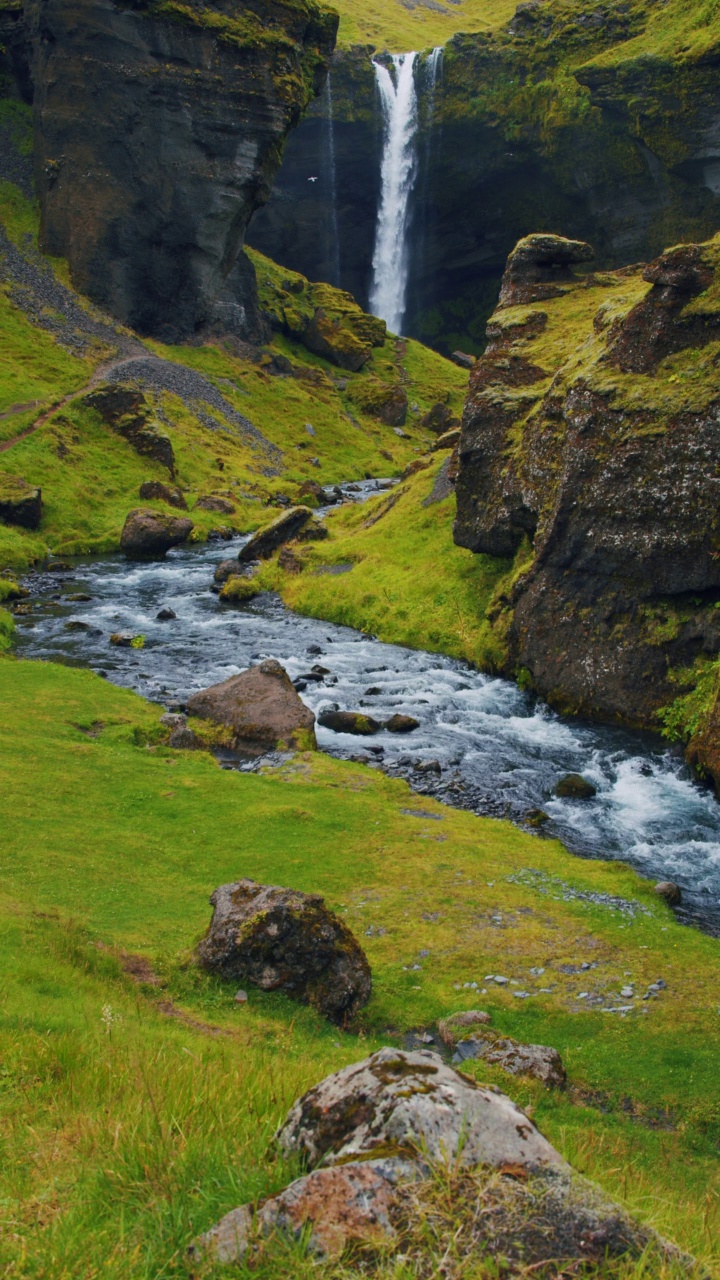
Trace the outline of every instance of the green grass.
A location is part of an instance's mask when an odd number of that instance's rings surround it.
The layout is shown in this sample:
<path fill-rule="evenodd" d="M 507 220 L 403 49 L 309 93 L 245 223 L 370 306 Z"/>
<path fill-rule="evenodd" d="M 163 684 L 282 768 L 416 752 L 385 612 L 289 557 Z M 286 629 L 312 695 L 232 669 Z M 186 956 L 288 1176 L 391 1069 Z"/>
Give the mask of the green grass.
<path fill-rule="evenodd" d="M 354 0 L 333 0 L 332 5 L 340 14 L 338 45 L 372 44 L 376 49 L 398 52 L 436 47 L 443 44 L 459 31 L 470 33 L 489 30 L 507 21 L 515 11 L 517 0 L 462 0 L 433 7 L 420 3 L 411 8 L 402 4 L 400 0 L 366 0 L 365 4 Z"/>
<path fill-rule="evenodd" d="M 328 516 L 329 540 L 303 548 L 299 555 L 306 568 L 299 574 L 283 573 L 275 560 L 263 569 L 261 581 L 267 586 L 280 590 L 287 604 L 300 612 L 371 631 L 385 641 L 397 642 L 466 659 L 487 670 L 501 665 L 502 645 L 485 614 L 496 592 L 511 571 L 511 562 L 469 552 L 454 545 L 452 534 L 455 505 L 454 494 L 428 506 L 422 505 L 431 493 L 438 470 L 449 455 L 443 451 L 428 469 L 420 471 L 396 490 L 361 507 L 346 506 Z M 351 570 L 338 574 L 326 572 L 329 567 L 352 564 Z"/>
<path fill-rule="evenodd" d="M 621 865 L 575 860 L 558 844 L 412 796 L 403 782 L 316 754 L 296 756 L 286 767 L 259 776 L 223 773 L 209 756 L 144 745 L 157 739 L 157 709 L 85 672 L 6 658 L 0 662 L 0 785 L 2 793 L 0 1067 L 0 1266 L 7 1276 L 135 1280 L 187 1274 L 182 1251 L 190 1238 L 235 1204 L 283 1185 L 293 1171 L 268 1156 L 267 1139 L 295 1096 L 314 1080 L 402 1033 L 470 1003 L 489 1008 L 496 1026 L 523 1039 L 557 1046 L 566 1061 L 572 1089 L 559 1095 L 487 1068 L 470 1068 L 531 1108 L 541 1128 L 575 1164 L 645 1219 L 717 1267 L 720 1113 L 716 1058 L 720 1046 L 718 942 L 679 926 L 641 880 Z M 336 1032 L 308 1010 L 251 989 L 248 1006 L 233 1005 L 234 988 L 199 975 L 189 958 L 209 918 L 208 895 L 218 883 L 244 875 L 323 893 L 362 940 L 372 964 L 375 990 L 355 1035 Z M 665 976 L 669 989 L 642 1014 L 623 1019 L 582 1010 L 575 998 L 578 981 L 554 968 L 587 958 L 597 963 L 590 982 L 615 990 L 629 971 L 638 985 Z M 634 898 L 648 909 L 632 922 L 605 908 L 509 880 L 528 866 L 572 885 Z M 553 970 L 554 993 L 519 1002 L 498 987 L 481 997 L 456 986 L 498 971 L 527 985 L 533 964 Z M 135 986 L 120 970 L 121 951 L 145 955 L 165 983 L 161 990 Z M 231 1032 L 218 1038 L 160 1012 L 161 998 L 197 1022 Z M 287 1259 L 267 1262 L 263 1276 L 305 1274 Z M 442 823 L 405 816 L 408 806 L 436 813 Z M 404 970 L 424 947 L 431 951 L 420 972 Z"/>

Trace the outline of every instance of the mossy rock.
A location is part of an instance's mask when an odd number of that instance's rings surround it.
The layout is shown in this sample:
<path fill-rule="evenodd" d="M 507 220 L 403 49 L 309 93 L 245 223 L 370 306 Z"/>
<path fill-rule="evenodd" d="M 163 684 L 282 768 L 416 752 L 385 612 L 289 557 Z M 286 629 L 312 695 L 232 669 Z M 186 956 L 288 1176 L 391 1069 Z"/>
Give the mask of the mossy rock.
<path fill-rule="evenodd" d="M 22 477 L 11 475 L 1 475 L 0 480 L 0 520 L 6 523 L 33 530 L 39 527 L 42 515 L 42 496 L 40 488 L 32 486 Z"/>
<path fill-rule="evenodd" d="M 219 597 L 222 601 L 237 603 L 253 599 L 260 594 L 260 588 L 254 580 L 245 576 L 231 576 L 224 584 Z"/>

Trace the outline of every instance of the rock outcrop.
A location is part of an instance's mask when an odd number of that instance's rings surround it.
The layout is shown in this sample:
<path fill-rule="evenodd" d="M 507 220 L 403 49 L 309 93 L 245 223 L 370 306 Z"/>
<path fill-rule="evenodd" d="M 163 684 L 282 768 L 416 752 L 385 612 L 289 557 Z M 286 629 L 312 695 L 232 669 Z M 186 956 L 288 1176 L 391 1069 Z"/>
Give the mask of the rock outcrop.
<path fill-rule="evenodd" d="M 245 229 L 254 210 L 267 198 L 287 134 L 323 81 L 337 29 L 337 15 L 311 0 L 275 0 L 259 6 L 251 0 L 207 0 L 202 5 L 146 0 L 26 0 L 26 32 L 32 48 L 37 185 L 42 211 L 41 248 L 68 260 L 74 286 L 138 332 L 173 340 L 216 329 L 254 339 L 262 333 L 253 269 L 242 251 Z"/>
<path fill-rule="evenodd" d="M 302 701 L 281 664 L 271 658 L 256 666 L 192 696 L 188 702 L 188 709 L 192 715 L 213 721 L 230 729 L 235 749 L 256 755 L 276 749 L 281 742 L 287 747 L 311 748 L 315 746 L 314 714 Z"/>
<path fill-rule="evenodd" d="M 337 1257 L 350 1244 L 355 1259 L 377 1260 L 377 1245 L 389 1259 L 401 1246 L 404 1265 L 417 1274 L 435 1274 L 433 1263 L 442 1261 L 442 1273 L 459 1280 L 465 1269 L 502 1258 L 504 1274 L 513 1275 L 562 1263 L 574 1269 L 613 1258 L 645 1258 L 689 1268 L 692 1262 L 573 1172 L 522 1111 L 498 1090 L 482 1088 L 427 1051 L 407 1052 L 387 1048 L 325 1079 L 295 1104 L 275 1139 L 282 1152 L 302 1156 L 313 1170 L 258 1206 L 247 1204 L 233 1210 L 190 1246 L 193 1258 L 224 1264 L 254 1256 L 272 1235 L 296 1241 L 303 1237 L 316 1257 Z M 443 1211 L 431 1172 L 442 1166 L 442 1199 L 451 1209 Z"/>
<path fill-rule="evenodd" d="M 320 896 L 243 880 L 217 888 L 210 899 L 214 909 L 211 925 L 197 952 L 200 965 L 224 978 L 246 982 L 267 991 L 278 991 L 312 1006 L 336 1025 L 346 1025 L 368 1001 L 372 988 L 370 968 L 363 951 L 344 922 L 326 907 Z"/>
<path fill-rule="evenodd" d="M 31 530 L 38 529 L 42 516 L 42 494 L 40 488 L 30 484 L 22 477 L 5 474 L 0 477 L 0 520 L 8 524 L 16 525 Z"/>
<path fill-rule="evenodd" d="M 161 557 L 173 547 L 187 540 L 194 527 L 193 523 L 189 518 L 172 516 L 166 513 L 143 509 L 136 509 L 127 514 L 120 538 L 121 549 L 130 557 L 140 559 Z"/>
<path fill-rule="evenodd" d="M 544 252 L 561 264 L 561 279 L 537 280 L 537 254 L 528 256 L 526 243 L 511 257 L 501 301 L 488 326 L 488 348 L 471 375 L 460 448 L 455 539 L 459 545 L 497 557 L 516 557 L 512 588 L 496 598 L 489 616 L 506 643 L 506 671 L 524 669 L 534 688 L 562 708 L 600 718 L 657 727 L 659 712 L 696 684 L 701 668 L 720 651 L 720 398 L 715 369 L 720 353 L 720 241 L 678 246 L 650 265 L 609 274 L 573 273 L 572 262 L 589 256 L 586 248 L 544 236 Z"/>
<path fill-rule="evenodd" d="M 140 486 L 139 493 L 140 498 L 146 501 L 163 501 L 179 510 L 187 510 L 187 504 L 184 494 L 177 486 L 166 484 L 160 481 L 147 481 Z"/>
<path fill-rule="evenodd" d="M 172 477 L 175 471 L 175 461 L 172 442 L 141 391 L 114 384 L 101 387 L 84 397 L 84 403 L 97 412 L 105 424 L 128 441 L 137 453 L 159 463 L 167 468 Z M 169 501 L 163 492 L 162 500 Z M 171 505 L 179 506 L 177 499 Z"/>

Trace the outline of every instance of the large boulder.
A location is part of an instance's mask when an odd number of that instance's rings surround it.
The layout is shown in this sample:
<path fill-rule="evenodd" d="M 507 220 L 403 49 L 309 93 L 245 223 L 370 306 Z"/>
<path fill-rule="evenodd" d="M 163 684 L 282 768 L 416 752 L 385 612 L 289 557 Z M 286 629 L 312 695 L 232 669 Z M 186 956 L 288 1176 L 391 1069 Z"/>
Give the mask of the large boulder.
<path fill-rule="evenodd" d="M 309 507 L 302 505 L 284 511 L 263 529 L 257 532 L 241 550 L 238 559 L 244 563 L 270 557 L 281 545 L 295 537 L 311 517 L 313 513 Z"/>
<path fill-rule="evenodd" d="M 30 485 L 23 478 L 4 474 L 0 479 L 0 521 L 33 530 L 39 527 L 42 514 L 42 497 L 40 488 Z"/>
<path fill-rule="evenodd" d="M 324 905 L 322 897 L 273 886 L 264 886 L 247 879 L 218 887 L 210 898 L 214 911 L 209 930 L 197 949 L 200 965 L 222 977 L 255 985 L 266 991 L 280 991 L 313 1007 L 335 1024 L 342 1025 L 350 1021 L 369 998 L 371 991 L 371 971 L 364 953 L 346 925 Z"/>
<path fill-rule="evenodd" d="M 665 1263 L 690 1270 L 693 1261 L 635 1220 L 591 1184 L 577 1176 L 519 1108 L 499 1091 L 482 1087 L 448 1067 L 431 1051 L 407 1052 L 387 1048 L 323 1080 L 296 1103 L 275 1138 L 284 1154 L 301 1155 L 315 1169 L 266 1201 L 234 1209 L 190 1247 L 192 1258 L 221 1264 L 261 1256 L 272 1234 L 287 1242 L 303 1239 L 318 1257 L 335 1257 L 350 1244 L 354 1260 L 367 1260 L 374 1275 L 379 1245 L 385 1258 L 400 1246 L 408 1273 L 426 1275 L 436 1258 L 452 1256 L 456 1261 L 447 1273 L 454 1278 L 501 1259 L 507 1274 L 528 1274 L 528 1269 L 557 1270 L 558 1258 L 574 1272 L 612 1258 L 645 1256 L 652 1267 Z M 440 1180 L 428 1175 L 442 1165 Z"/>
<path fill-rule="evenodd" d="M 276 749 L 280 743 L 287 748 L 315 749 L 316 744 L 314 731 L 315 715 L 302 701 L 281 664 L 270 658 L 258 665 L 192 696 L 187 703 L 190 714 L 231 728 L 236 749 L 256 754 Z"/>
<path fill-rule="evenodd" d="M 121 533 L 120 544 L 123 551 L 132 558 L 153 558 L 162 556 L 171 548 L 182 543 L 188 538 L 194 527 L 193 523 L 189 518 L 175 517 L 165 513 L 139 508 L 128 513 Z"/>
<path fill-rule="evenodd" d="M 573 266 L 593 260 L 594 252 L 593 247 L 584 242 L 567 239 L 557 235 L 540 233 L 530 235 L 520 240 L 508 259 L 502 283 L 499 302 L 500 307 L 523 305 L 557 296 L 563 285 L 574 280 Z"/>
<path fill-rule="evenodd" d="M 299 1154 L 312 1166 L 337 1164 L 391 1150 L 412 1155 L 422 1151 L 428 1160 L 473 1166 L 481 1163 L 497 1167 L 510 1163 L 529 1169 L 564 1165 L 562 1159 L 522 1111 L 501 1092 L 482 1087 L 444 1064 L 437 1054 L 423 1050 L 408 1052 L 384 1048 L 364 1060 L 330 1076 L 305 1094 L 292 1109 L 277 1135 L 277 1144 L 286 1155 Z"/>

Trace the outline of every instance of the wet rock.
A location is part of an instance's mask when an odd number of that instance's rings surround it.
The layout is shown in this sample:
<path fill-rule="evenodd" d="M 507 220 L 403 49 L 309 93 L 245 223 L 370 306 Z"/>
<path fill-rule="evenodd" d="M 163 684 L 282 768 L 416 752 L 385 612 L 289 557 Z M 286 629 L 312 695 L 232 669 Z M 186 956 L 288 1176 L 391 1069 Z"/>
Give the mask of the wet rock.
<path fill-rule="evenodd" d="M 458 1041 L 467 1035 L 468 1031 L 479 1026 L 486 1026 L 490 1024 L 491 1018 L 487 1012 L 479 1010 L 469 1010 L 456 1013 L 438 1022 L 438 1033 L 442 1041 L 448 1048 L 453 1049 Z"/>
<path fill-rule="evenodd" d="M 139 638 L 132 633 L 122 632 L 112 633 L 109 638 L 109 643 L 116 647 L 131 648 L 134 640 Z"/>
<path fill-rule="evenodd" d="M 211 494 L 199 497 L 195 504 L 195 509 L 221 513 L 226 514 L 233 514 L 236 510 L 235 503 L 229 499 L 220 495 L 215 495 Z"/>
<path fill-rule="evenodd" d="M 682 891 L 679 885 L 673 882 L 667 881 L 658 882 L 654 887 L 654 892 L 666 902 L 669 906 L 678 906 L 682 901 Z"/>
<path fill-rule="evenodd" d="M 315 748 L 314 714 L 300 699 L 283 667 L 275 660 L 267 659 L 260 664 L 192 696 L 187 703 L 190 714 L 225 725 L 232 730 L 235 748 L 256 754 L 275 749 L 282 743 L 287 747 Z"/>
<path fill-rule="evenodd" d="M 325 490 L 318 482 L 310 480 L 305 480 L 298 490 L 298 498 L 302 501 L 310 500 L 320 505 L 326 505 L 327 497 Z"/>
<path fill-rule="evenodd" d="M 311 1166 L 340 1164 L 390 1147 L 399 1154 L 413 1155 L 420 1150 L 430 1162 L 458 1162 L 469 1167 L 481 1163 L 497 1167 L 510 1162 L 527 1169 L 552 1166 L 563 1167 L 562 1159 L 519 1108 L 499 1092 L 480 1087 L 445 1064 L 436 1054 L 422 1050 L 410 1052 L 386 1048 L 328 1077 L 298 1100 L 275 1138 L 285 1155 L 301 1155 Z"/>
<path fill-rule="evenodd" d="M 189 518 L 177 517 L 147 509 L 135 509 L 127 514 L 120 540 L 121 548 L 128 557 L 140 559 L 162 557 L 169 549 L 186 541 L 195 526 Z"/>
<path fill-rule="evenodd" d="M 210 898 L 214 911 L 209 930 L 197 948 L 198 961 L 203 967 L 226 979 L 246 981 L 267 991 L 279 991 L 312 1006 L 336 1025 L 346 1025 L 367 1002 L 371 992 L 371 971 L 364 953 L 345 923 L 325 906 L 322 897 L 275 886 L 264 886 L 246 879 L 217 888 Z"/>
<path fill-rule="evenodd" d="M 178 509 L 187 510 L 187 504 L 184 494 L 177 486 L 167 484 L 160 481 L 154 480 L 145 482 L 140 486 L 139 493 L 140 498 L 146 501 L 163 501 Z"/>
<path fill-rule="evenodd" d="M 175 470 L 175 461 L 172 442 L 142 391 L 112 383 L 100 387 L 83 398 L 84 403 L 98 413 L 103 422 L 114 432 L 120 435 L 140 454 L 166 467 L 173 477 Z"/>
<path fill-rule="evenodd" d="M 553 789 L 555 795 L 560 798 L 566 798 L 582 800 L 593 798 L 597 793 L 597 788 L 588 780 L 581 775 L 571 773 L 560 778 Z"/>
<path fill-rule="evenodd" d="M 442 768 L 440 762 L 436 760 L 432 760 L 428 761 L 419 761 L 415 763 L 413 767 L 415 772 L 422 773 L 432 773 L 438 775 L 442 774 Z"/>
<path fill-rule="evenodd" d="M 0 478 L 0 521 L 32 530 L 39 528 L 42 516 L 42 496 L 41 489 L 30 484 L 21 477 L 3 474 Z"/>
<path fill-rule="evenodd" d="M 168 607 L 164 607 L 156 614 L 156 620 L 161 621 L 177 620 L 177 615 L 174 610 Z"/>
<path fill-rule="evenodd" d="M 538 808 L 534 808 L 527 811 L 524 815 L 523 820 L 527 826 L 536 829 L 540 829 L 550 820 L 548 814 L 543 810 Z"/>
<path fill-rule="evenodd" d="M 322 726 L 338 733 L 345 733 L 363 736 L 370 736 L 380 731 L 381 727 L 380 723 L 371 717 L 360 712 L 328 710 L 321 712 L 317 722 Z"/>
<path fill-rule="evenodd" d="M 295 537 L 312 516 L 312 510 L 305 506 L 296 506 L 284 511 L 262 530 L 256 533 L 241 550 L 238 558 L 242 563 L 268 558 L 282 545 Z"/>
<path fill-rule="evenodd" d="M 257 597 L 262 590 L 252 578 L 235 574 L 226 580 L 219 594 L 219 598 L 225 602 L 240 603 Z M 237 571 L 237 562 L 233 562 Z"/>
<path fill-rule="evenodd" d="M 419 727 L 420 722 L 411 716 L 396 713 L 385 722 L 384 727 L 388 732 L 399 734 L 403 734 L 411 732 Z"/>
<path fill-rule="evenodd" d="M 499 307 L 523 305 L 557 296 L 565 282 L 573 280 L 572 266 L 592 260 L 595 256 L 592 247 L 585 242 L 570 240 L 556 234 L 531 234 L 520 240 L 508 259 L 501 287 Z"/>
<path fill-rule="evenodd" d="M 238 575 L 240 570 L 239 561 L 236 559 L 227 559 L 220 562 L 216 568 L 214 574 L 214 581 L 217 583 L 224 583 L 231 577 Z"/>
<path fill-rule="evenodd" d="M 460 1038 L 456 1043 L 453 1061 L 459 1063 L 468 1059 L 480 1059 L 498 1066 L 513 1075 L 528 1076 L 540 1080 L 546 1087 L 563 1088 L 566 1082 L 566 1072 L 560 1055 L 557 1050 L 549 1046 L 521 1043 L 509 1037 L 503 1037 L 497 1033 L 484 1031 L 469 1037 Z"/>

